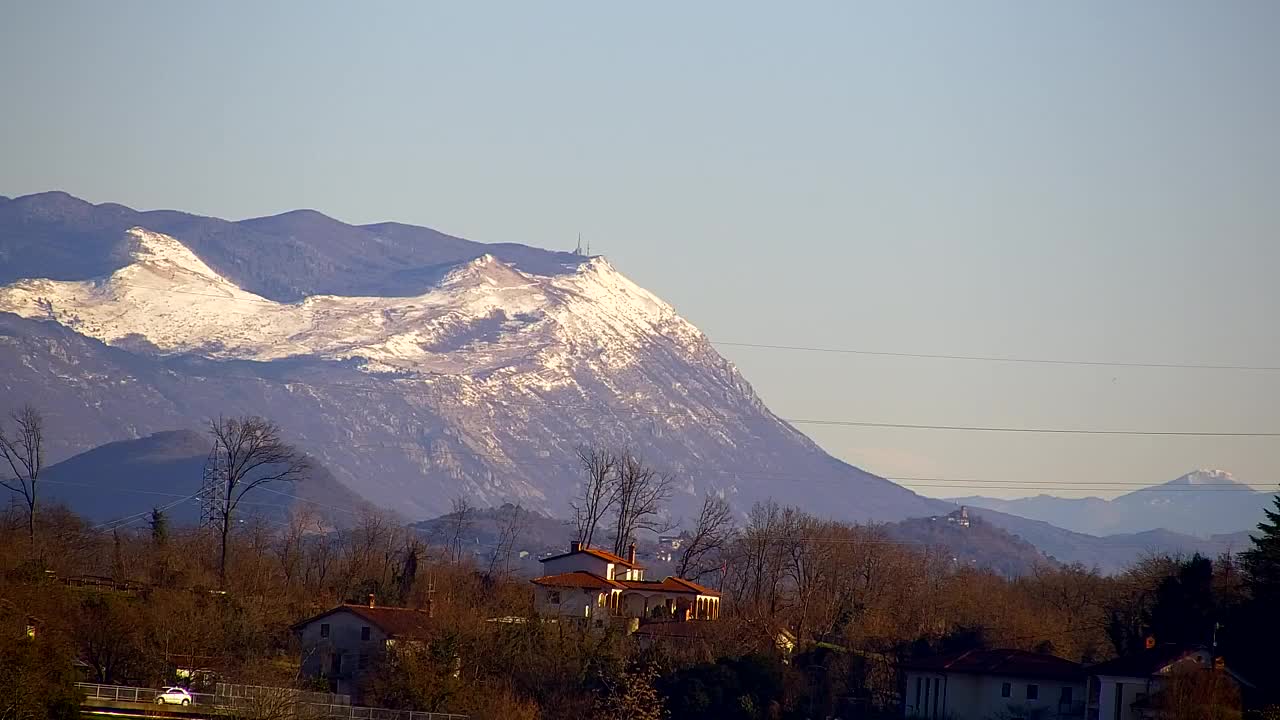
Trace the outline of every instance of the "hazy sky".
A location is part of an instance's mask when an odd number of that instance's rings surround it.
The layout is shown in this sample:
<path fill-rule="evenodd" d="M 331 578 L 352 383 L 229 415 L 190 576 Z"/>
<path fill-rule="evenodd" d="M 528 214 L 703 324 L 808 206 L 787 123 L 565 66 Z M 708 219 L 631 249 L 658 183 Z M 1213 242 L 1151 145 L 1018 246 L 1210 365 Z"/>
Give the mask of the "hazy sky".
<path fill-rule="evenodd" d="M 928 353 L 1280 366 L 1280 2 L 1122 2 L 752 3 L 333 3 L 11 2 L 0 8 L 0 195 L 63 189 L 88 199 L 241 218 L 309 206 L 346 221 L 394 220 L 428 225 L 469 238 L 572 249 L 578 231 L 624 272 L 672 303 L 714 340 Z M 1280 372 L 1105 368 L 883 358 L 723 347 L 774 410 L 785 417 L 937 424 L 1251 432 L 1280 432 Z M 1221 467 L 1260 487 L 1280 482 L 1280 439 L 1038 435 L 801 426 L 831 452 L 879 474 L 996 480 L 983 494 L 1014 496 L 1090 483 L 1157 483 L 1198 467 Z M 912 484 L 930 496 L 962 495 L 973 488 L 948 482 Z"/>

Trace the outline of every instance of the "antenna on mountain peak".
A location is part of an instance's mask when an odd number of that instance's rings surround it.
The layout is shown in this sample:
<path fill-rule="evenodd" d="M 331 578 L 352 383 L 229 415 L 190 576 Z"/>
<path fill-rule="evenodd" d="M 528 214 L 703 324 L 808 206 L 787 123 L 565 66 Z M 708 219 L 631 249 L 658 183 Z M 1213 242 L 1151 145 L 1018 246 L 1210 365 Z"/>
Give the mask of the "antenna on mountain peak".
<path fill-rule="evenodd" d="M 578 236 L 577 245 L 574 251 L 574 254 L 579 255 L 584 255 L 581 233 L 579 231 Z"/>

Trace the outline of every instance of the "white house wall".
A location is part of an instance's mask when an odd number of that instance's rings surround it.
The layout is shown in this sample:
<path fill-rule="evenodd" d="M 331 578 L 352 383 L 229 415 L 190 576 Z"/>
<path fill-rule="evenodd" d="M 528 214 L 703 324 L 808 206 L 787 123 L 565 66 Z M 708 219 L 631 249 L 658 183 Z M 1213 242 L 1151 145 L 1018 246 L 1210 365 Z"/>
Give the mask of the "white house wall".
<path fill-rule="evenodd" d="M 1038 711 L 1045 720 L 1061 718 L 1083 718 L 1086 686 L 1084 681 L 1070 682 L 1036 679 L 950 673 L 908 672 L 904 698 L 904 717 L 934 720 L 986 720 L 991 717 L 1020 715 L 1010 710 L 1027 710 L 1022 716 L 1027 718 Z M 940 695 L 937 703 L 930 687 L 928 708 L 916 708 L 916 679 L 925 680 L 936 680 Z M 1060 708 L 1066 712 L 1060 713 L 1059 700 L 1064 686 L 1072 689 L 1071 706 Z M 1027 687 L 1030 683 L 1038 686 L 1038 699 L 1026 700 Z M 1002 685 L 1007 682 L 1011 685 L 1010 698 L 1002 697 Z M 919 704 L 924 705 L 924 691 Z"/>
<path fill-rule="evenodd" d="M 555 575 L 578 571 L 583 571 L 592 573 L 608 579 L 613 579 L 614 564 L 602 559 L 586 553 L 579 553 L 543 561 L 543 574 L 548 575 Z"/>

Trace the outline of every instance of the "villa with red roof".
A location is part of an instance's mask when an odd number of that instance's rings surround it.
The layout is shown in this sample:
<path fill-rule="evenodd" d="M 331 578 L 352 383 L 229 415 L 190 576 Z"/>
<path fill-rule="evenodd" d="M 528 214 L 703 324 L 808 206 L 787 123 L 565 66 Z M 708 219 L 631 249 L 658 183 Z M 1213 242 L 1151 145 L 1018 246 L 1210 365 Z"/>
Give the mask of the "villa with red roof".
<path fill-rule="evenodd" d="M 597 627 L 635 620 L 713 620 L 719 617 L 719 592 L 682 578 L 668 577 L 660 581 L 644 579 L 644 567 L 636 563 L 635 544 L 631 545 L 626 558 L 574 542 L 567 553 L 543 559 L 545 575 L 534 579 L 536 606 L 540 615 L 575 620 Z"/>

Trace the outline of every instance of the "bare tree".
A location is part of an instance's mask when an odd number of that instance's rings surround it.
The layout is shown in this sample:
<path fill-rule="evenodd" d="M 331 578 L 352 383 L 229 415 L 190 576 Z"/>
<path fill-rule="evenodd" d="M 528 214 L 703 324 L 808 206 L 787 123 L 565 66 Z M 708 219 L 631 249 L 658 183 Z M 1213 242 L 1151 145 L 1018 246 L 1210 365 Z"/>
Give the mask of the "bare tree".
<path fill-rule="evenodd" d="M 215 519 L 220 538 L 219 577 L 224 586 L 226 581 L 228 542 L 235 512 L 245 495 L 255 489 L 271 483 L 295 481 L 304 478 L 310 467 L 307 459 L 281 438 L 278 426 L 262 417 L 247 416 L 238 418 L 220 418 L 210 423 L 209 432 L 214 442 L 214 448 L 205 469 L 209 490 L 216 493 Z"/>
<path fill-rule="evenodd" d="M 684 545 L 677 567 L 677 576 L 695 580 L 716 567 L 720 554 L 731 540 L 734 534 L 733 514 L 730 505 L 724 498 L 708 493 L 704 499 L 693 534 Z"/>
<path fill-rule="evenodd" d="M 1169 672 L 1162 689 L 1153 695 L 1152 704 L 1162 716 L 1171 720 L 1235 720 L 1241 717 L 1241 701 L 1240 688 L 1226 671 L 1195 666 L 1181 665 Z"/>
<path fill-rule="evenodd" d="M 14 477 L 8 480 L 0 480 L 0 485 L 22 497 L 27 507 L 27 520 L 29 539 L 33 552 L 35 547 L 34 531 L 37 508 L 37 480 L 43 465 L 43 417 L 32 404 L 25 404 L 11 415 L 17 429 L 11 435 L 0 425 L 0 457 L 4 458 Z"/>
<path fill-rule="evenodd" d="M 318 517 L 311 507 L 295 507 L 289 514 L 288 523 L 279 533 L 274 552 L 286 585 L 291 585 L 298 576 L 305 557 L 307 537 L 311 534 L 321 532 L 322 526 Z"/>
<path fill-rule="evenodd" d="M 499 520 L 499 539 L 491 555 L 488 576 L 494 577 L 500 566 L 504 577 L 510 573 L 510 559 L 516 541 L 526 528 L 527 518 L 522 507 L 508 503 L 501 510 L 503 514 Z"/>
<path fill-rule="evenodd" d="M 638 531 L 643 530 L 657 533 L 670 529 L 671 525 L 660 516 L 663 506 L 670 499 L 672 492 L 672 478 L 648 466 L 632 452 L 624 452 L 618 457 L 615 472 L 615 520 L 613 553 L 622 556 Z"/>
<path fill-rule="evenodd" d="M 450 556 L 453 563 L 457 564 L 462 562 L 462 549 L 463 537 L 472 526 L 474 508 L 467 497 L 459 495 L 452 500 L 449 521 L 450 534 L 449 547 Z"/>
<path fill-rule="evenodd" d="M 571 502 L 577 533 L 576 539 L 585 547 L 590 547 L 598 525 L 618 498 L 617 493 L 616 473 L 620 458 L 614 453 L 601 447 L 579 446 L 576 451 L 580 466 L 585 476 L 580 495 Z"/>

